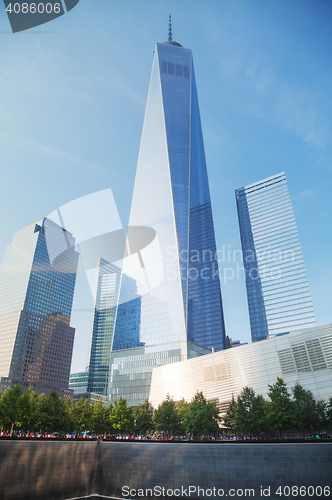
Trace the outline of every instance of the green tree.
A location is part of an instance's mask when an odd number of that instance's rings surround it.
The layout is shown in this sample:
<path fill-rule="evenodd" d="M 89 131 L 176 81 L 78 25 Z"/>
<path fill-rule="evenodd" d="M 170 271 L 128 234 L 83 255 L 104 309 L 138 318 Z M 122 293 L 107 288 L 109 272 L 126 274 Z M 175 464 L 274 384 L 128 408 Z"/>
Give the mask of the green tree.
<path fill-rule="evenodd" d="M 7 388 L 4 392 L 1 399 L 2 418 L 3 426 L 8 430 L 10 430 L 10 436 L 12 436 L 14 426 L 21 423 L 22 411 L 21 400 L 23 392 L 21 386 L 18 384 L 11 388 Z"/>
<path fill-rule="evenodd" d="M 45 412 L 47 404 L 46 399 L 47 401 L 47 396 L 43 393 L 37 396 L 37 408 L 35 416 L 35 430 L 42 432 L 45 432 L 45 423 L 47 419 Z"/>
<path fill-rule="evenodd" d="M 332 429 L 332 396 L 330 396 L 330 397 L 326 404 L 325 414 L 326 420 L 326 425 L 328 429 Z"/>
<path fill-rule="evenodd" d="M 189 410 L 189 404 L 183 397 L 181 400 L 176 402 L 176 410 L 178 415 L 179 425 L 178 431 L 182 434 L 186 434 L 186 428 L 185 424 L 186 420 Z"/>
<path fill-rule="evenodd" d="M 111 402 L 107 408 L 106 406 L 106 421 L 105 419 L 106 429 L 107 433 L 113 434 L 114 433 L 114 429 L 112 423 L 111 414 L 112 416 L 113 406 Z"/>
<path fill-rule="evenodd" d="M 0 424 L 1 430 L 2 432 L 5 424 L 5 410 L 2 401 L 2 395 L 0 395 Z"/>
<path fill-rule="evenodd" d="M 234 397 L 234 395 L 232 395 L 232 399 L 225 413 L 222 418 L 224 424 L 226 428 L 230 429 L 233 432 L 237 432 L 237 402 Z"/>
<path fill-rule="evenodd" d="M 297 382 L 292 391 L 294 400 L 293 407 L 294 405 L 295 418 L 296 422 L 295 423 L 297 429 L 303 432 L 303 435 L 307 431 L 312 431 L 317 427 L 318 421 L 318 410 L 316 402 L 314 396 L 310 390 L 306 390 Z"/>
<path fill-rule="evenodd" d="M 316 402 L 316 425 L 315 429 L 319 430 L 326 429 L 328 425 L 327 412 L 328 403 L 324 401 L 320 400 L 319 400 L 317 401 Z"/>
<path fill-rule="evenodd" d="M 51 390 L 48 396 L 45 396 L 45 394 L 40 395 L 37 399 L 38 407 L 38 418 L 37 418 L 40 428 L 41 432 L 47 432 L 51 433 L 56 432 L 63 432 L 66 428 L 67 423 L 66 406 L 63 399 L 62 400 L 55 390 Z"/>
<path fill-rule="evenodd" d="M 293 404 L 285 383 L 279 376 L 276 383 L 272 385 L 268 385 L 269 389 L 268 395 L 270 400 L 266 405 L 265 419 L 267 427 L 273 430 L 277 430 L 281 432 L 287 429 L 294 428 L 296 420 Z"/>
<path fill-rule="evenodd" d="M 219 411 L 215 402 L 207 402 L 207 401 L 202 392 L 197 392 L 189 404 L 188 409 L 189 410 L 185 418 L 185 422 L 186 432 L 194 436 L 198 436 L 200 437 L 207 434 L 215 433 L 219 431 L 219 420 L 220 422 Z"/>
<path fill-rule="evenodd" d="M 174 401 L 168 393 L 165 400 L 159 405 L 157 410 L 154 411 L 153 420 L 155 425 L 155 429 L 166 433 L 167 436 L 177 431 L 179 427 L 179 418 L 178 414 L 176 410 L 176 405 Z"/>
<path fill-rule="evenodd" d="M 145 435 L 149 432 L 153 430 L 154 426 L 153 421 L 153 407 L 151 403 L 146 399 L 145 402 L 139 405 L 134 411 L 134 418 L 136 425 L 135 432 L 139 434 L 143 434 Z"/>
<path fill-rule="evenodd" d="M 109 410 L 106 406 L 102 401 L 99 401 L 94 405 L 93 410 L 93 414 L 92 418 L 93 422 L 93 428 L 94 430 L 97 434 L 104 433 L 107 429 L 109 427 L 107 422 L 108 418 Z"/>
<path fill-rule="evenodd" d="M 237 397 L 236 414 L 236 423 L 238 431 L 248 435 L 256 434 L 262 431 L 264 426 L 265 403 L 264 398 L 260 395 L 256 395 L 254 389 L 245 386 Z"/>
<path fill-rule="evenodd" d="M 89 400 L 82 397 L 75 404 L 72 412 L 73 422 L 73 426 L 76 432 L 79 434 L 83 431 L 87 430 L 92 429 L 93 413 L 93 408 L 92 408 Z"/>
<path fill-rule="evenodd" d="M 65 432 L 70 432 L 75 429 L 74 428 L 74 419 L 73 415 L 74 409 L 74 403 L 72 398 L 66 398 L 63 400 L 64 408 L 64 428 Z"/>
<path fill-rule="evenodd" d="M 129 434 L 133 433 L 134 422 L 134 418 L 133 409 L 127 405 L 127 401 L 120 396 L 119 400 L 114 402 L 114 406 L 111 411 L 111 423 L 114 430 L 120 434 Z"/>
<path fill-rule="evenodd" d="M 21 419 L 20 426 L 23 431 L 29 431 L 35 428 L 36 422 L 36 417 L 38 405 L 37 400 L 37 393 L 29 387 L 24 393 L 21 397 L 20 406 L 21 404 Z"/>

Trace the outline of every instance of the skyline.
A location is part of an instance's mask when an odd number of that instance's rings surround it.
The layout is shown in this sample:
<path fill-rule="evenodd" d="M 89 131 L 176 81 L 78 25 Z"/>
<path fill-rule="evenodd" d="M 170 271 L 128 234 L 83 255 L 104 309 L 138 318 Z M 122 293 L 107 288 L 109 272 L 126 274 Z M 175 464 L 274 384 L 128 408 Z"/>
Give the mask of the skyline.
<path fill-rule="evenodd" d="M 235 271 L 237 262 L 227 262 L 227 253 L 241 249 L 234 190 L 282 171 L 286 172 L 318 326 L 330 322 L 329 306 L 331 302 L 331 236 L 328 224 L 331 207 L 331 109 L 330 85 L 332 77 L 330 59 L 332 7 L 328 3 L 296 2 L 286 7 L 276 2 L 254 4 L 213 2 L 203 7 L 184 1 L 179 5 L 174 2 L 162 6 L 146 1 L 138 4 L 128 1 L 120 4 L 93 3 L 94 7 L 80 2 L 73 11 L 41 28 L 13 35 L 5 32 L 9 29 L 8 19 L 1 17 L 0 28 L 3 43 L 1 113 L 4 119 L 0 133 L 0 146 L 3 153 L 2 174 L 8 182 L 1 184 L 2 232 L 0 243 L 1 261 L 14 232 L 51 212 L 59 206 L 81 196 L 110 187 L 113 192 L 123 226 L 127 224 L 136 168 L 154 45 L 167 39 L 168 15 L 172 13 L 173 39 L 193 51 L 218 250 L 225 249 L 226 265 Z M 251 341 L 244 278 L 225 280 L 221 269 L 226 334 L 235 339 Z M 77 277 L 81 285 L 75 295 L 72 325 L 77 328 L 72 372 L 84 369 L 90 333 L 92 297 L 82 275 Z"/>

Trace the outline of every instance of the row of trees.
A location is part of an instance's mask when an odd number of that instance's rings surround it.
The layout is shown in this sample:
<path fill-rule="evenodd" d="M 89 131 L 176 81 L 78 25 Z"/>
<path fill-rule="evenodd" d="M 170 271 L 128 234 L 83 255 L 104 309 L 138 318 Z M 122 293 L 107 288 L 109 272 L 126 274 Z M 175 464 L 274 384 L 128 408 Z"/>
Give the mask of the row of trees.
<path fill-rule="evenodd" d="M 320 401 L 316 401 L 311 391 L 304 389 L 298 382 L 292 389 L 290 394 L 284 381 L 278 377 L 276 383 L 269 386 L 269 401 L 267 401 L 260 395 L 256 395 L 254 390 L 249 387 L 245 387 L 236 399 L 233 398 L 223 419 L 224 425 L 234 433 L 248 435 L 257 435 L 261 433 L 277 433 L 281 435 L 289 430 L 302 432 L 304 434 L 310 432 L 315 432 L 332 428 L 332 395 L 328 402 Z"/>
<path fill-rule="evenodd" d="M 113 404 L 107 406 L 100 402 L 94 403 L 82 398 L 75 404 L 72 399 L 61 399 L 55 391 L 51 391 L 49 395 L 38 395 L 29 388 L 23 393 L 21 386 L 17 385 L 12 389 L 7 389 L 0 399 L 0 422 L 1 430 L 8 431 L 11 435 L 14 428 L 24 432 L 55 433 L 79 433 L 86 431 L 97 434 L 134 434 L 147 435 L 157 431 L 166 436 L 175 435 L 188 435 L 192 437 L 200 437 L 220 432 L 220 426 L 225 427 L 235 434 L 252 435 L 276 432 L 280 434 L 288 430 L 305 432 L 318 431 L 332 428 L 332 395 L 328 402 L 316 401 L 312 393 L 297 383 L 290 394 L 282 378 L 278 378 L 276 384 L 269 385 L 268 402 L 249 387 L 245 387 L 237 398 L 233 398 L 225 415 L 221 418 L 215 402 L 208 402 L 199 391 L 188 404 L 184 399 L 176 402 L 168 395 L 155 411 L 148 400 L 134 409 L 128 406 L 126 400 L 121 398 Z"/>
<path fill-rule="evenodd" d="M 55 391 L 51 391 L 48 397 L 44 394 L 39 395 L 29 388 L 23 393 L 22 389 L 20 385 L 15 385 L 13 389 L 9 388 L 4 392 L 0 399 L 0 425 L 2 431 L 8 431 L 12 435 L 13 430 L 17 429 L 24 433 L 30 432 L 52 433 L 57 432 L 62 433 L 75 431 L 79 433 L 86 429 L 92 430 L 96 432 L 100 432 L 104 429 L 105 407 L 101 402 L 95 404 L 83 399 L 74 404 L 72 399 L 62 399 Z"/>
<path fill-rule="evenodd" d="M 11 436 L 14 428 L 24 433 L 31 432 L 52 433 L 56 432 L 63 433 L 74 432 L 78 434 L 85 431 L 97 434 L 150 434 L 157 430 L 167 436 L 180 433 L 196 436 L 218 432 L 220 418 L 215 403 L 207 402 L 202 393 L 197 393 L 190 404 L 183 400 L 176 403 L 169 395 L 155 411 L 151 404 L 147 401 L 134 409 L 128 406 L 126 400 L 121 398 L 113 404 L 107 406 L 100 402 L 94 403 L 82 398 L 74 404 L 72 399 L 61 399 L 55 391 L 51 391 L 48 397 L 43 394 L 38 396 L 33 390 L 28 389 L 23 393 L 21 386 L 17 385 L 12 389 L 8 388 L 0 398 L 0 425 L 2 431 L 8 431 Z"/>

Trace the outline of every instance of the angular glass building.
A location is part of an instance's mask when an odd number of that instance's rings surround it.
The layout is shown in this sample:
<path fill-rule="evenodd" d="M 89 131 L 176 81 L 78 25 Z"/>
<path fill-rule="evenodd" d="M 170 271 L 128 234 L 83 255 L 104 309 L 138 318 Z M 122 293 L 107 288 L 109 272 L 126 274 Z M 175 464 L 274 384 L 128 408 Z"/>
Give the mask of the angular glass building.
<path fill-rule="evenodd" d="M 107 400 L 110 362 L 110 358 L 116 321 L 116 340 L 113 345 L 113 349 L 125 349 L 129 347 L 138 347 L 144 345 L 139 341 L 141 298 L 137 293 L 136 281 L 124 275 L 121 276 L 121 271 L 118 267 L 104 259 L 100 258 L 97 263 L 94 296 L 94 304 L 88 365 L 85 372 L 71 374 L 69 388 L 74 390 L 74 401 L 82 396 L 87 399 L 94 400 Z M 121 300 L 119 300 L 120 282 L 121 282 Z"/>
<path fill-rule="evenodd" d="M 107 396 L 110 360 L 116 318 L 117 337 L 116 349 L 122 349 L 141 345 L 139 341 L 140 307 L 141 298 L 137 295 L 136 282 L 123 274 L 122 279 L 122 295 L 126 294 L 129 299 L 119 303 L 119 295 L 121 275 L 121 269 L 100 257 L 96 270 L 97 276 L 94 297 L 94 307 L 91 336 L 90 355 L 87 372 L 87 382 L 84 392 Z M 72 379 L 75 383 L 78 374 L 72 374 L 70 388 L 72 388 Z"/>
<path fill-rule="evenodd" d="M 107 395 L 110 355 L 115 321 L 121 274 L 120 269 L 103 259 L 99 259 L 98 265 L 96 270 L 97 274 L 95 296 L 95 300 L 92 327 L 89 368 L 87 388 L 87 392 Z"/>
<path fill-rule="evenodd" d="M 19 383 L 25 389 L 31 385 L 36 392 L 48 394 L 54 388 L 61 397 L 69 395 L 68 385 L 75 329 L 70 326 L 70 321 L 78 260 L 78 254 L 75 250 L 75 241 L 72 234 L 48 219 L 45 218 L 22 229 L 15 234 L 11 244 L 7 246 L 0 273 L 0 340 L 1 344 L 0 361 L 0 391 Z"/>
<path fill-rule="evenodd" d="M 141 298 L 139 330 L 134 340 L 123 343 L 123 331 L 118 327 L 119 311 L 114 335 L 111 362 L 110 399 L 117 399 L 120 395 L 128 399 L 129 404 L 136 405 L 149 397 L 149 386 L 153 366 L 167 363 L 210 352 L 213 347 L 216 352 L 225 348 L 225 333 L 214 229 L 196 85 L 193 65 L 192 52 L 173 41 L 170 32 L 169 41 L 156 45 L 145 114 L 128 230 L 128 240 L 132 239 L 133 233 L 141 226 L 155 229 L 156 237 L 150 246 L 135 253 L 129 250 L 123 262 L 122 274 L 136 280 L 138 294 Z M 121 286 L 120 302 L 124 303 Z"/>
<path fill-rule="evenodd" d="M 253 342 L 265 339 L 269 336 L 281 334 L 300 329 L 312 327 L 316 325 L 312 301 L 299 238 L 286 178 L 285 173 L 281 173 L 236 190 L 236 198 L 244 264 L 251 332 Z"/>

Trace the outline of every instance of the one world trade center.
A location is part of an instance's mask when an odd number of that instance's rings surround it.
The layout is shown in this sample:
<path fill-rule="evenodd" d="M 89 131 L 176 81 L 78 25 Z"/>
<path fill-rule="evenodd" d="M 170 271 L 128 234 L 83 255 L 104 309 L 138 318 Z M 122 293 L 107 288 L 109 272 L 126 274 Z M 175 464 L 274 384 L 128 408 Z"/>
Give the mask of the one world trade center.
<path fill-rule="evenodd" d="M 122 396 L 134 407 L 148 398 L 152 369 L 157 366 L 224 349 L 226 345 L 220 283 L 213 221 L 192 53 L 173 40 L 170 25 L 167 43 L 156 43 L 139 154 L 127 236 L 127 255 L 123 262 L 121 286 L 111 354 L 109 398 L 112 402 Z M 155 233 L 155 239 L 142 250 L 134 252 L 129 243 L 145 228 L 151 228 Z"/>

